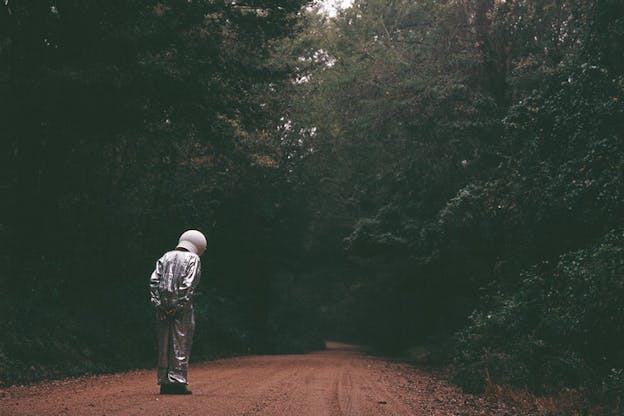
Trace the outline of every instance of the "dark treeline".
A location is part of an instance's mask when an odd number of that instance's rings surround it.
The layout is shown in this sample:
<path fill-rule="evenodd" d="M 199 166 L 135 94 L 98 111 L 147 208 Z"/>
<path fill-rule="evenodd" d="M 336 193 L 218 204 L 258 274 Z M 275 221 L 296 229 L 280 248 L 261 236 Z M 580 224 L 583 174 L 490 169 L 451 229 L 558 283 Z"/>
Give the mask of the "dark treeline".
<path fill-rule="evenodd" d="M 154 262 L 189 227 L 205 231 L 209 240 L 198 301 L 195 359 L 251 352 L 298 352 L 320 347 L 324 336 L 366 344 L 384 353 L 411 353 L 418 358 L 451 365 L 457 382 L 470 392 L 500 384 L 547 394 L 574 387 L 612 414 L 621 411 L 624 382 L 624 9 L 622 1 L 360 0 L 330 19 L 302 1 L 150 1 L 96 2 L 15 0 L 0 6 L 0 119 L 2 127 L 2 269 L 0 367 L 3 383 L 51 376 L 153 365 L 155 349 L 146 284 Z"/>
<path fill-rule="evenodd" d="M 274 316 L 271 274 L 277 267 L 275 261 L 291 252 L 298 237 L 289 222 L 298 201 L 288 199 L 291 186 L 276 168 L 283 154 L 272 142 L 278 119 L 272 85 L 290 75 L 268 64 L 270 42 L 292 33 L 294 18 L 304 1 L 27 1 L 15 0 L 0 4 L 0 84 L 2 218 L 1 222 L 2 264 L 0 371 L 2 382 L 15 382 L 48 376 L 154 365 L 155 340 L 147 294 L 147 280 L 158 256 L 174 247 L 182 230 L 196 227 L 207 234 L 210 246 L 203 262 L 204 282 L 198 296 L 198 331 L 194 358 L 276 349 L 284 315 Z"/>

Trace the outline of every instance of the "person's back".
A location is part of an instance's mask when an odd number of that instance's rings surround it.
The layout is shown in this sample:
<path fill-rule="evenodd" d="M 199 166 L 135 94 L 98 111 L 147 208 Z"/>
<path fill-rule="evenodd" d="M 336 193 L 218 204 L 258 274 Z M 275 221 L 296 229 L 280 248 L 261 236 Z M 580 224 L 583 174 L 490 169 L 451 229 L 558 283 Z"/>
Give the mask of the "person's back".
<path fill-rule="evenodd" d="M 162 256 L 157 265 L 160 269 L 157 289 L 160 302 L 160 307 L 165 310 L 176 309 L 180 305 L 190 301 L 190 296 L 192 296 L 192 283 L 197 283 L 195 275 L 200 264 L 200 260 L 198 255 L 194 253 L 177 249 L 166 253 Z"/>

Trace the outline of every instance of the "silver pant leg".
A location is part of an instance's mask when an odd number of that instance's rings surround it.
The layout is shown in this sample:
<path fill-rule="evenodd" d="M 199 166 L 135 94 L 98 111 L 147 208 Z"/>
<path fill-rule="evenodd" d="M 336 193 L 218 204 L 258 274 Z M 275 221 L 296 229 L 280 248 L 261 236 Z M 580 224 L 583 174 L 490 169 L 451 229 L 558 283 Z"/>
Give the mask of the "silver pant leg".
<path fill-rule="evenodd" d="M 195 325 L 193 309 L 190 304 L 185 310 L 180 312 L 172 319 L 168 320 L 171 324 L 169 334 L 171 340 L 168 357 L 168 383 L 188 384 L 188 366 L 192 345 Z"/>
<path fill-rule="evenodd" d="M 169 356 L 171 348 L 171 319 L 166 319 L 164 320 L 157 320 L 158 353 L 158 363 L 157 378 L 158 384 L 165 384 L 169 383 L 168 377 L 169 365 Z"/>

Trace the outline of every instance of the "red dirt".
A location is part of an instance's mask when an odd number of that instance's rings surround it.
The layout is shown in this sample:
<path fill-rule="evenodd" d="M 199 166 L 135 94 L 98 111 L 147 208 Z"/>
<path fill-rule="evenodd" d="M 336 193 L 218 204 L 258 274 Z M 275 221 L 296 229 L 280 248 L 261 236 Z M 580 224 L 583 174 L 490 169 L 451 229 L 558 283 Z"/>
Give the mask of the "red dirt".
<path fill-rule="evenodd" d="M 528 415 L 504 403 L 462 393 L 459 389 L 427 371 L 406 364 L 368 356 L 353 347 L 342 344 L 328 343 L 328 350 L 302 355 L 252 356 L 192 364 L 189 373 L 191 396 L 164 396 L 158 394 L 155 370 L 143 370 L 111 375 L 82 377 L 68 380 L 47 382 L 26 386 L 12 386 L 0 392 L 0 415 L 7 415 L 225 415 L 315 416 L 320 415 L 412 415 L 425 416 Z"/>

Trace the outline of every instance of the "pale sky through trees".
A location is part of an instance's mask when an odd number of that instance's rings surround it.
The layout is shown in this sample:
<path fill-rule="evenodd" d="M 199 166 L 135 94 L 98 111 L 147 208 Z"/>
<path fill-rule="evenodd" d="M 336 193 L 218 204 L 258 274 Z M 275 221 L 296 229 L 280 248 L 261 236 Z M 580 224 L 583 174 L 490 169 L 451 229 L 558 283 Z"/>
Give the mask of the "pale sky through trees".
<path fill-rule="evenodd" d="M 328 15 L 332 17 L 336 16 L 338 10 L 351 6 L 353 0 L 320 0 L 319 2 L 321 10 L 323 10 Z"/>

